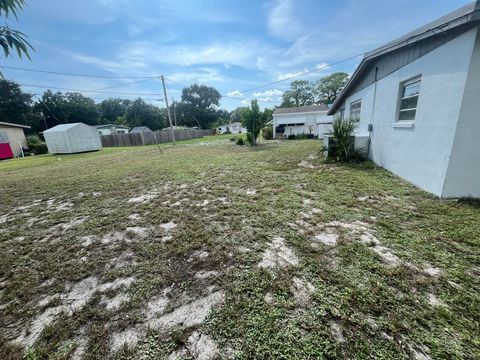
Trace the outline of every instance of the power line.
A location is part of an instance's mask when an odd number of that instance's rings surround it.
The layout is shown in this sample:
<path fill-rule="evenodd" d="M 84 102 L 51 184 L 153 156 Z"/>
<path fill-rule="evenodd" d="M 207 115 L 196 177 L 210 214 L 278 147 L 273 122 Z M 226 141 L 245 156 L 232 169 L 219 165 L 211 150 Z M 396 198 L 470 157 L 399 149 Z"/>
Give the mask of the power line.
<path fill-rule="evenodd" d="M 60 75 L 69 76 L 82 77 L 99 78 L 122 79 L 144 79 L 158 77 L 160 76 L 120 76 L 98 75 L 89 74 L 73 73 L 67 73 L 54 71 L 50 71 L 37 69 L 32 69 L 20 67 L 16 67 L 3 65 L 0 65 L 0 68 L 7 69 L 30 72 L 42 73 Z"/>
<path fill-rule="evenodd" d="M 251 99 L 240 97 L 234 97 L 226 95 L 221 94 L 222 97 L 225 98 L 237 100 L 249 100 Z M 166 80 L 173 83 L 183 87 L 188 87 L 188 86 L 177 82 L 167 78 L 164 79 Z M 264 100 L 256 99 L 260 102 L 271 102 L 273 103 L 281 101 L 279 100 Z"/>
<path fill-rule="evenodd" d="M 100 90 L 105 90 L 113 88 L 127 86 L 131 85 L 145 82 L 157 79 L 157 77 L 151 77 L 151 78 L 135 81 L 121 84 L 110 86 L 102 88 L 95 89 L 94 91 Z"/>
<path fill-rule="evenodd" d="M 310 73 L 312 73 L 338 64 L 352 60 L 356 58 L 365 55 L 362 53 L 351 57 L 334 62 L 329 64 L 325 64 L 321 66 L 319 66 L 314 69 L 303 72 L 299 74 L 295 75 L 276 81 L 264 84 L 256 87 L 243 90 L 240 90 L 240 92 L 249 92 L 266 87 L 279 83 L 290 80 L 294 78 L 300 77 Z"/>
<path fill-rule="evenodd" d="M 39 85 L 25 84 L 19 84 L 19 85 L 27 87 L 40 88 L 47 89 L 62 90 L 66 91 L 85 92 L 101 93 L 108 94 L 128 95 L 135 96 L 162 96 L 162 94 L 156 93 L 136 93 L 116 92 L 112 92 L 96 90 L 76 89 L 72 88 L 68 88 L 56 87 Z"/>

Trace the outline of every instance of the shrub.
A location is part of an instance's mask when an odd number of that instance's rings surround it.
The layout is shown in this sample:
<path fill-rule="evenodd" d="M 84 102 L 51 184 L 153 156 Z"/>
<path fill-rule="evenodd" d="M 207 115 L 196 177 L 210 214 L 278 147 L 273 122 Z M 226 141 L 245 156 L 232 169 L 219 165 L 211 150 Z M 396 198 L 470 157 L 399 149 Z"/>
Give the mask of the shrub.
<path fill-rule="evenodd" d="M 239 137 L 236 142 L 237 145 L 245 145 L 245 142 L 243 138 L 241 137 Z"/>
<path fill-rule="evenodd" d="M 292 140 L 296 139 L 296 135 L 294 134 L 289 134 L 288 136 L 288 140 Z"/>
<path fill-rule="evenodd" d="M 27 146 L 30 150 L 30 151 L 36 155 L 44 154 L 48 153 L 48 151 L 46 143 L 42 141 L 41 140 L 37 135 L 31 135 L 26 138 L 27 142 Z"/>
<path fill-rule="evenodd" d="M 351 119 L 344 119 L 338 118 L 333 120 L 332 125 L 332 136 L 328 145 L 328 157 L 340 161 L 345 161 L 358 160 L 363 158 L 363 149 L 356 150 L 354 146 L 355 139 L 354 132 L 358 125 L 358 121 Z"/>
<path fill-rule="evenodd" d="M 267 126 L 262 129 L 263 138 L 266 140 L 272 140 L 273 138 L 273 127 L 271 126 Z"/>

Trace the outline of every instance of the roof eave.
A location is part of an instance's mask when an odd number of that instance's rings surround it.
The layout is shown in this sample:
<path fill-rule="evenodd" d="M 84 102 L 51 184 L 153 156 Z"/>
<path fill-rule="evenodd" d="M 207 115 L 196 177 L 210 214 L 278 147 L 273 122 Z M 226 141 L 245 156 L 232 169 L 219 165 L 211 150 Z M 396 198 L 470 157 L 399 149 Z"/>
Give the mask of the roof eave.
<path fill-rule="evenodd" d="M 409 45 L 436 35 L 437 34 L 432 32 L 433 28 L 430 28 L 419 34 L 414 35 L 411 37 L 397 43 L 385 45 L 372 51 L 366 53 L 363 58 L 344 88 L 341 92 L 328 111 L 328 115 L 333 115 L 338 109 L 340 105 L 345 99 L 348 92 L 357 79 L 357 78 L 361 76 L 362 71 L 370 61 L 375 59 L 381 56 Z M 476 5 L 471 13 L 464 14 L 457 18 L 449 21 L 437 27 L 439 29 L 443 32 L 460 26 L 468 23 L 480 21 L 480 0 L 476 2 Z"/>

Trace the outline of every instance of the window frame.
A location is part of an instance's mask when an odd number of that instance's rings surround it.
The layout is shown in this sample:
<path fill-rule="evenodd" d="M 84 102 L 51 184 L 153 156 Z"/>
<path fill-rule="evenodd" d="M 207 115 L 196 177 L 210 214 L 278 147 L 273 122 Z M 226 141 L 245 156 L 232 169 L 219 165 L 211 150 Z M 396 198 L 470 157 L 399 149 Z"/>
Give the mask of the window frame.
<path fill-rule="evenodd" d="M 416 119 L 418 107 L 418 101 L 420 96 L 422 76 L 418 75 L 401 82 L 400 81 L 399 88 L 396 119 L 396 123 L 415 123 Z M 418 94 L 407 96 L 403 96 L 406 86 L 419 82 L 420 84 Z M 407 99 L 414 98 L 412 97 L 417 97 L 417 103 L 415 108 L 407 108 L 403 109 L 401 108 L 402 100 Z M 400 119 L 401 113 L 407 111 L 411 111 L 413 110 L 415 111 L 413 119 Z"/>
<path fill-rule="evenodd" d="M 362 103 L 362 99 L 357 99 L 357 100 L 350 102 L 350 111 L 349 116 L 350 120 L 354 120 L 358 122 L 360 122 L 361 116 Z M 353 117 L 352 114 L 352 106 L 356 105 L 359 104 L 360 106 L 358 110 L 354 110 L 359 112 L 358 115 L 358 117 Z"/>

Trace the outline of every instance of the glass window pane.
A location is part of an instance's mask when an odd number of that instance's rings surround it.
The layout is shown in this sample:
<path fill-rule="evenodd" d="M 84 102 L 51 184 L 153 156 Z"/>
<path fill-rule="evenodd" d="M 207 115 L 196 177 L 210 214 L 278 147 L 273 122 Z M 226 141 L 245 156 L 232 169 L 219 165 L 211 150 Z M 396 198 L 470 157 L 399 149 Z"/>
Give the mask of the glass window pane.
<path fill-rule="evenodd" d="M 415 96 L 411 97 L 405 98 L 401 100 L 400 109 L 414 109 L 417 107 L 418 97 L 419 96 Z"/>
<path fill-rule="evenodd" d="M 414 120 L 415 118 L 416 110 L 401 110 L 399 114 L 399 120 Z"/>
<path fill-rule="evenodd" d="M 414 95 L 419 94 L 420 88 L 420 81 L 417 81 L 415 82 L 404 86 L 404 89 L 402 97 L 405 97 Z"/>

